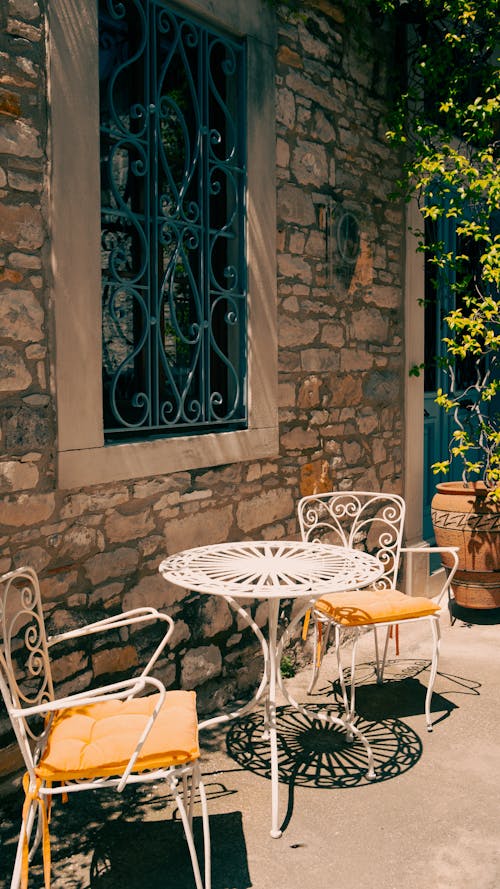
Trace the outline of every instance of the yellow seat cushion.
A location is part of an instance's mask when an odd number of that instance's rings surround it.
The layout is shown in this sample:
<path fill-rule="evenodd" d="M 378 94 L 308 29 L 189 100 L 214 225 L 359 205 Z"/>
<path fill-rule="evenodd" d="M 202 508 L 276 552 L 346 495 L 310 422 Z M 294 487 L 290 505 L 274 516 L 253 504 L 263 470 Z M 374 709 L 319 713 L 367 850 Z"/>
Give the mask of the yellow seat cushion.
<path fill-rule="evenodd" d="M 337 594 L 329 594 L 322 597 L 315 603 L 315 608 L 339 624 L 347 627 L 417 618 L 431 615 L 439 611 L 439 606 L 433 601 L 424 597 L 414 597 L 406 595 L 394 589 L 373 590 L 369 589 L 355 591 Z"/>
<path fill-rule="evenodd" d="M 122 775 L 159 697 L 158 693 L 145 697 L 123 700 L 111 700 L 69 709 L 56 714 L 50 733 L 49 741 L 44 753 L 36 768 L 37 775 L 45 780 L 62 781 L 77 778 L 86 779 Z M 199 757 L 197 709 L 195 691 L 169 691 L 133 768 L 134 772 L 166 767 L 183 763 Z"/>

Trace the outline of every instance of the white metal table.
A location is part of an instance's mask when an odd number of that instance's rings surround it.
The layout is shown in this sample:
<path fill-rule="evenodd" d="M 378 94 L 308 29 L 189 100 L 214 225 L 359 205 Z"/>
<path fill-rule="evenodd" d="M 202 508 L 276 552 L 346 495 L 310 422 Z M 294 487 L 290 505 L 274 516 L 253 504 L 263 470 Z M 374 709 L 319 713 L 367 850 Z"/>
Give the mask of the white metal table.
<path fill-rule="evenodd" d="M 368 775 L 373 776 L 373 756 L 368 742 L 355 726 L 340 717 L 326 712 L 312 712 L 293 699 L 283 683 L 280 670 L 281 654 L 294 628 L 314 601 L 324 594 L 369 586 L 381 576 L 384 568 L 377 559 L 362 551 L 321 543 L 288 541 L 245 541 L 198 547 L 180 552 L 162 561 L 158 569 L 165 579 L 181 587 L 201 593 L 223 597 L 252 629 L 260 642 L 264 658 L 264 672 L 259 688 L 249 703 L 239 709 L 201 722 L 200 728 L 237 718 L 253 709 L 265 694 L 266 730 L 270 742 L 272 802 L 271 837 L 281 837 L 278 820 L 279 796 L 278 754 L 276 719 L 276 688 L 278 684 L 286 700 L 306 717 L 336 724 L 358 737 L 365 746 L 368 762 Z M 269 614 L 267 639 L 239 600 L 268 600 Z M 302 599 L 302 604 L 278 641 L 278 626 L 281 600 Z"/>

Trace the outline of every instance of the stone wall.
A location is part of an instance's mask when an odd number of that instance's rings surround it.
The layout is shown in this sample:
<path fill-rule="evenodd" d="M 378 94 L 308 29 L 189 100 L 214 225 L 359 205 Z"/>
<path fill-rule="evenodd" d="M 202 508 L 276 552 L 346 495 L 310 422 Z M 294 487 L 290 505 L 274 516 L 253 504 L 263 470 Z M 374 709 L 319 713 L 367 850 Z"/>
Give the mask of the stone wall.
<path fill-rule="evenodd" d="M 35 0 L 10 0 L 2 6 L 0 45 L 0 425 L 0 571 L 29 563 L 39 571 L 50 630 L 62 630 L 113 612 L 147 603 L 166 609 L 177 619 L 172 648 L 159 667 L 166 684 L 198 689 L 201 710 L 210 711 L 255 685 L 260 665 L 253 638 L 222 601 L 192 596 L 164 583 L 157 571 L 162 556 L 192 545 L 242 538 L 283 538 L 296 535 L 295 503 L 300 495 L 316 486 L 401 491 L 403 348 L 402 335 L 402 209 L 388 200 L 398 167 L 384 140 L 391 43 L 374 29 L 362 1 L 358 15 L 326 0 L 310 0 L 300 16 L 280 18 L 276 65 L 277 101 L 277 142 L 280 449 L 274 460 L 250 462 L 74 491 L 58 491 L 55 474 L 54 351 L 47 207 L 47 108 L 44 4 Z M 114 674 L 124 675 L 150 652 L 155 633 L 138 630 L 87 647 L 79 643 L 56 662 L 54 676 L 64 694 Z M 359 250 L 350 244 L 359 223 Z M 262 606 L 255 616 L 260 625 L 266 620 Z M 347 225 L 345 232 L 337 228 L 342 217 Z"/>

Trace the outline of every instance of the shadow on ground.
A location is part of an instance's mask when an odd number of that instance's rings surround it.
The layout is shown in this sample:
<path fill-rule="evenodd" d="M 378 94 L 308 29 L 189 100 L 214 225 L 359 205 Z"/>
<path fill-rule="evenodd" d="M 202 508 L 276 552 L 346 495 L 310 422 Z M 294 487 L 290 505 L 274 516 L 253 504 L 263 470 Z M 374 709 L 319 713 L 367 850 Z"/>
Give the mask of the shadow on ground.
<path fill-rule="evenodd" d="M 51 828 L 53 889 L 161 889 L 193 889 L 193 875 L 182 826 L 162 785 L 128 787 L 122 796 L 111 790 L 70 796 L 68 803 L 54 803 Z M 357 727 L 363 732 L 373 751 L 376 772 L 375 783 L 391 780 L 413 768 L 422 756 L 422 739 L 404 718 L 419 715 L 425 733 L 424 707 L 429 661 L 399 660 L 387 663 L 387 680 L 381 687 L 374 682 L 374 665 L 369 663 L 358 665 L 360 683 L 356 692 Z M 368 784 L 366 749 L 356 736 L 351 743 L 342 728 L 305 717 L 289 706 L 277 707 L 280 782 L 288 787 L 288 802 L 282 829 L 286 828 L 292 818 L 296 788 L 347 789 Z M 210 814 L 212 845 L 212 889 L 248 889 L 251 885 L 241 811 Z M 231 722 L 225 740 L 228 755 L 240 768 L 266 779 L 270 778 L 269 742 L 263 737 L 264 724 L 261 710 Z M 7 888 L 15 854 L 22 803 L 21 789 L 0 801 L 2 812 L 0 839 L 0 889 Z M 447 695 L 479 695 L 480 683 L 440 672 L 431 707 L 437 722 L 447 718 L 456 706 Z M 337 715 L 342 712 L 339 681 L 327 683 L 306 701 L 312 714 L 329 709 Z M 223 784 L 224 768 L 206 776 L 208 800 L 228 798 L 239 792 Z M 40 850 L 31 868 L 30 887 L 36 889 L 43 884 Z M 213 750 L 223 741 L 223 732 L 202 739 Z M 199 855 L 203 859 L 200 819 L 195 817 L 195 834 Z"/>
<path fill-rule="evenodd" d="M 92 792 L 70 797 L 68 803 L 54 805 L 50 831 L 52 854 L 52 889 L 150 889 L 193 889 L 194 883 L 189 854 L 180 820 L 165 809 L 168 804 L 166 797 L 146 795 L 141 788 L 132 788 L 121 797 L 111 791 Z M 210 815 L 212 862 L 212 889 L 247 889 L 251 886 L 241 811 Z M 5 814 L 2 825 L 1 872 L 0 886 L 9 887 L 17 841 L 21 806 L 21 795 L 3 801 Z M 43 885 L 41 854 L 39 849 L 30 870 L 30 886 L 34 888 Z M 194 834 L 201 867 L 203 872 L 203 844 L 201 818 L 194 817 Z M 220 796 L 220 785 L 213 785 L 214 794 Z M 209 806 L 212 785 L 208 785 Z"/>
<path fill-rule="evenodd" d="M 450 613 L 453 621 L 459 621 L 466 625 L 496 625 L 500 624 L 500 608 L 488 609 L 477 609 L 465 608 L 459 605 L 453 600 L 450 606 Z"/>

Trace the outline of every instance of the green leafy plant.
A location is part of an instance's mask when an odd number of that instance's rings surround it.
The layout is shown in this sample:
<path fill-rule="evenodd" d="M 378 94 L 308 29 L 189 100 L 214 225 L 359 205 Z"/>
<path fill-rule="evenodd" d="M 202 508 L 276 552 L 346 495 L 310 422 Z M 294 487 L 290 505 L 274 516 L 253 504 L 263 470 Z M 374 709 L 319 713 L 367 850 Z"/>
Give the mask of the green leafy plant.
<path fill-rule="evenodd" d="M 498 0 L 376 0 L 379 11 L 412 26 L 408 52 L 409 75 L 404 89 L 398 94 L 387 138 L 405 154 L 404 172 L 397 192 L 409 200 L 416 195 L 428 230 L 415 233 L 437 280 L 444 276 L 454 297 L 454 307 L 444 318 L 449 333 L 444 339 L 445 352 L 440 360 L 450 385 L 438 392 L 436 402 L 455 419 L 448 458 L 433 464 L 434 473 L 447 473 L 455 460 L 461 461 L 463 481 L 482 479 L 487 487 L 489 498 L 500 502 L 500 417 L 496 403 L 500 395 L 499 364 L 500 342 L 500 75 L 498 16 Z M 453 221 L 458 249 L 453 251 L 437 236 L 439 219 Z M 468 382 L 464 386 L 462 368 L 468 366 Z M 411 372 L 417 376 L 421 368 L 415 366 Z"/>
<path fill-rule="evenodd" d="M 281 674 L 284 678 L 292 678 L 296 673 L 296 666 L 293 659 L 288 655 L 284 655 L 281 660 L 280 664 L 280 668 Z"/>

